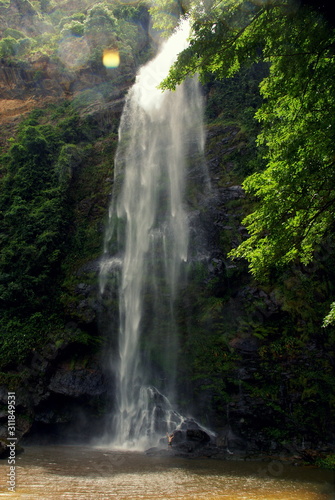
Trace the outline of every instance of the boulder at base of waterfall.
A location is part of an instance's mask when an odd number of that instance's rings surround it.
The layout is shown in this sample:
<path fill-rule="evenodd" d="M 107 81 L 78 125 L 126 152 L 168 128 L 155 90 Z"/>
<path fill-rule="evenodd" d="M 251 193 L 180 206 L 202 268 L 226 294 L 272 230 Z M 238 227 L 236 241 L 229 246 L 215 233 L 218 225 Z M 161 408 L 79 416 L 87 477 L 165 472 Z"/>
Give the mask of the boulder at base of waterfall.
<path fill-rule="evenodd" d="M 208 432 L 192 419 L 186 419 L 172 432 L 170 433 L 171 443 L 169 446 L 167 437 L 160 440 L 159 447 L 150 449 L 146 451 L 146 454 L 160 456 L 164 455 L 188 457 L 192 458 L 197 457 L 205 456 L 209 457 L 217 454 L 219 450 L 215 443 L 215 437 L 213 433 Z"/>

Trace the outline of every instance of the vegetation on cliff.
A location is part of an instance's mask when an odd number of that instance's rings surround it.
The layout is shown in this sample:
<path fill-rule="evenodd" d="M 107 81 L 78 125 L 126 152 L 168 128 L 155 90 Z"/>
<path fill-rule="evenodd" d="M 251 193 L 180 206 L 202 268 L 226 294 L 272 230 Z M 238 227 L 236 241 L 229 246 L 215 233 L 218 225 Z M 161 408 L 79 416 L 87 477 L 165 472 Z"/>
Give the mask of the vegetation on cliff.
<path fill-rule="evenodd" d="M 147 24 L 147 10 L 144 3 L 138 2 L 134 5 L 129 5 L 116 1 L 105 1 L 65 2 L 61 4 L 52 1 L 44 2 L 32 2 L 21 0 L 14 0 L 0 4 L 0 14 L 2 19 L 0 47 L 0 57 L 11 61 L 28 60 L 36 55 L 43 55 L 52 57 L 54 61 L 63 62 L 64 66 L 71 70 L 88 62 L 99 64 L 101 60 L 101 50 L 108 48 L 118 50 L 122 56 L 122 64 L 132 64 L 136 56 L 141 58 L 144 54 L 140 54 L 137 46 L 140 36 L 139 29 L 142 23 Z M 70 53 L 72 41 L 75 49 L 78 53 Z"/>
<path fill-rule="evenodd" d="M 245 365 L 247 353 L 239 352 L 245 362 L 240 365 L 234 350 L 230 350 L 228 327 L 221 338 L 217 332 L 206 345 L 206 355 L 202 346 L 195 360 L 195 378 L 208 381 L 206 387 L 221 404 L 227 397 L 232 403 L 236 378 L 245 392 L 245 398 L 253 398 L 254 404 L 267 407 L 268 422 L 262 421 L 270 434 L 282 441 L 300 436 L 300 430 L 315 441 L 324 437 L 334 417 L 334 401 L 330 395 L 334 390 L 334 330 L 330 326 L 334 317 L 332 298 L 334 291 L 333 261 L 334 257 L 334 40 L 333 18 L 327 3 L 318 6 L 311 2 L 251 2 L 233 1 L 184 4 L 184 9 L 189 9 L 192 21 L 192 31 L 189 48 L 182 52 L 163 83 L 162 88 L 173 88 L 190 74 L 199 73 L 203 82 L 213 79 L 231 78 L 243 68 L 261 62 L 268 64 L 269 72 L 261 81 L 259 87 L 263 101 L 254 116 L 260 123 L 257 144 L 262 159 L 248 164 L 247 178 L 242 182 L 249 202 L 245 206 L 243 223 L 248 231 L 248 236 L 237 235 L 237 249 L 227 249 L 230 257 L 247 259 L 252 274 L 263 286 L 264 299 L 273 293 L 281 311 L 280 315 L 266 313 L 265 304 L 250 297 L 250 316 L 243 310 L 235 327 L 241 338 L 248 330 L 260 341 L 259 358 L 252 376 L 249 372 L 239 377 L 237 368 Z M 225 300 L 211 298 L 212 321 L 218 313 L 221 328 Z M 169 1 L 158 3 L 153 12 L 159 23 L 159 11 L 166 9 Z M 224 383 L 221 376 L 225 372 Z"/>
<path fill-rule="evenodd" d="M 335 295 L 334 208 L 334 29 L 311 2 L 249 2 L 238 0 L 200 4 L 162 0 L 150 7 L 158 28 L 168 31 L 176 24 L 179 15 L 192 9 L 193 25 L 190 48 L 182 53 L 163 86 L 172 87 L 191 73 L 200 72 L 206 99 L 207 157 L 213 185 L 219 192 L 215 207 L 200 206 L 201 217 L 210 237 L 212 261 L 190 264 L 189 279 L 177 302 L 182 362 L 179 369 L 180 407 L 196 409 L 206 424 L 232 425 L 235 431 L 255 442 L 280 443 L 308 441 L 313 448 L 331 442 L 335 409 L 334 342 L 333 311 L 330 307 Z M 0 199 L 1 256 L 0 261 L 0 364 L 3 382 L 28 364 L 33 351 L 42 352 L 48 342 L 57 345 L 75 343 L 77 349 L 98 350 L 103 338 L 98 329 L 97 262 L 102 246 L 104 220 L 112 188 L 113 162 L 123 98 L 139 64 L 149 57 L 152 47 L 147 32 L 147 7 L 141 2 L 133 4 L 111 1 L 66 2 L 10 0 L 0 2 L 1 29 L 0 52 L 3 67 L 24 69 L 26 75 L 16 82 L 25 96 L 52 96 L 54 103 L 36 101 L 37 109 L 23 120 L 14 120 L 6 130 L 1 158 Z M 103 67 L 102 52 L 107 47 L 119 51 L 121 66 L 113 70 Z M 242 183 L 247 194 L 244 198 L 236 185 Z M 3 86 L 3 94 L 16 91 L 14 87 Z"/>
<path fill-rule="evenodd" d="M 172 88 L 190 74 L 199 73 L 204 81 L 212 73 L 218 78 L 233 76 L 242 66 L 260 61 L 269 63 L 269 75 L 260 83 L 260 91 L 265 101 L 255 115 L 263 126 L 257 140 L 259 144 L 265 144 L 266 169 L 247 177 L 243 185 L 246 191 L 259 200 L 255 211 L 243 219 L 250 236 L 230 255 L 245 258 L 249 261 L 251 273 L 259 279 L 264 279 L 273 268 L 280 268 L 290 262 L 299 261 L 306 265 L 312 261 L 315 251 L 333 230 L 334 208 L 334 94 L 334 51 L 335 31 L 328 21 L 311 9 L 297 6 L 293 1 L 256 3 L 233 0 L 201 6 L 195 3 L 192 14 L 194 19 L 190 45 L 180 56 L 162 86 Z"/>
<path fill-rule="evenodd" d="M 148 10 L 140 2 L 133 6 L 115 2 L 64 2 L 59 6 L 51 2 L 31 2 L 23 0 L 0 3 L 0 16 L 3 21 L 0 31 L 1 83 L 0 95 L 6 98 L 2 110 L 5 122 L 1 162 L 0 228 L 1 234 L 0 286 L 1 335 L 0 366 L 4 369 L 13 369 L 49 342 L 57 344 L 71 340 L 85 343 L 97 340 L 88 326 L 93 319 L 87 303 L 87 292 L 76 288 L 83 279 L 89 280 L 85 287 L 95 289 L 89 270 L 73 275 L 88 262 L 98 257 L 101 250 L 102 231 L 113 174 L 113 153 L 116 147 L 118 122 L 125 92 L 133 80 L 138 65 L 150 56 L 152 48 L 147 31 Z M 23 120 L 5 111 L 8 104 L 28 101 L 31 110 L 36 97 L 35 110 Z M 103 66 L 103 54 L 106 49 L 119 53 L 120 65 L 111 70 Z M 83 80 L 77 91 L 71 88 L 71 83 Z M 72 322 L 83 326 L 64 327 Z"/>

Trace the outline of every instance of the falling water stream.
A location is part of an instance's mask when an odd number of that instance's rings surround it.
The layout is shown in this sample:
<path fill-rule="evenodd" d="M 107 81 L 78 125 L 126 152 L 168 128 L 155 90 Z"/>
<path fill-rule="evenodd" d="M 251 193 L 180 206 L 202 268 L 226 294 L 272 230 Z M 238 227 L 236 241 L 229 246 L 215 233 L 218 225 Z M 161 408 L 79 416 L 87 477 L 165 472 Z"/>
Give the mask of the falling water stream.
<path fill-rule="evenodd" d="M 189 231 L 185 197 L 186 172 L 190 155 L 202 155 L 204 143 L 202 119 L 202 100 L 197 81 L 191 80 L 179 86 L 175 92 L 158 90 L 157 86 L 167 74 L 178 53 L 187 46 L 188 22 L 184 21 L 162 48 L 156 58 L 141 69 L 127 97 L 119 130 L 119 142 L 116 156 L 113 200 L 110 208 L 100 280 L 102 295 L 117 272 L 119 277 L 119 359 L 115 360 L 117 387 L 117 409 L 114 421 L 115 445 L 139 449 L 155 444 L 157 438 L 181 422 L 182 418 L 172 407 L 169 400 L 174 394 L 178 346 L 174 307 L 179 282 L 183 279 L 183 266 L 188 258 Z"/>
<path fill-rule="evenodd" d="M 84 500 L 159 500 L 335 500 L 333 474 L 329 471 L 285 465 L 279 461 L 263 462 L 226 461 L 202 459 L 187 460 L 175 457 L 152 457 L 136 451 L 152 445 L 162 432 L 181 422 L 182 418 L 170 404 L 175 384 L 177 341 L 174 302 L 183 279 L 183 265 L 190 255 L 188 213 L 185 206 L 186 176 L 189 158 L 201 157 L 204 142 L 201 98 L 196 81 L 187 82 L 174 93 L 157 91 L 156 86 L 166 74 L 177 53 L 186 45 L 187 28 L 186 24 L 166 44 L 156 59 L 142 68 L 128 96 L 120 128 L 120 138 L 115 167 L 115 186 L 105 241 L 105 250 L 101 265 L 100 285 L 102 294 L 113 298 L 112 288 L 118 283 L 119 313 L 119 353 L 111 362 L 116 371 L 118 405 L 114 422 L 114 447 L 62 446 L 27 446 L 16 462 L 16 487 L 14 492 L 8 492 L 9 464 L 0 460 L 0 497 L 29 500 L 73 499 Z M 118 450 L 119 446 L 133 451 Z M 202 187 L 207 179 L 204 173 Z"/>

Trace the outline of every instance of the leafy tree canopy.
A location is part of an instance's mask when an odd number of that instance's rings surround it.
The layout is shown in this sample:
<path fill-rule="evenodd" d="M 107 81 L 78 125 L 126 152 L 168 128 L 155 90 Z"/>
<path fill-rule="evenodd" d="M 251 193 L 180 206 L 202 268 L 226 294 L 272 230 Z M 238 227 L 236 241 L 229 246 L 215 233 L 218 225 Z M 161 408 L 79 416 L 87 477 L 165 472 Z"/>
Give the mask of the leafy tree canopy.
<path fill-rule="evenodd" d="M 192 5 L 191 0 L 155 0 L 149 10 L 154 24 L 155 29 L 160 30 L 162 36 L 169 36 L 176 27 L 178 23 L 180 16 L 183 15 L 190 10 Z"/>
<path fill-rule="evenodd" d="M 265 100 L 255 116 L 262 123 L 262 130 L 257 143 L 265 145 L 266 170 L 253 172 L 245 181 L 243 186 L 247 193 L 255 197 L 255 210 L 242 221 L 249 231 L 249 237 L 230 253 L 231 258 L 241 257 L 247 259 L 252 273 L 257 279 L 265 279 L 276 269 L 297 260 L 307 265 L 312 259 L 315 251 L 334 230 L 335 200 L 335 162 L 334 139 L 335 117 L 335 30 L 323 15 L 312 7 L 289 0 L 250 1 L 242 0 L 227 0 L 193 4 L 191 11 L 192 32 L 189 47 L 182 53 L 161 86 L 172 89 L 190 75 L 198 73 L 203 82 L 212 74 L 220 79 L 234 75 L 241 67 L 259 61 L 266 61 L 269 65 L 269 75 L 261 82 L 260 91 Z"/>

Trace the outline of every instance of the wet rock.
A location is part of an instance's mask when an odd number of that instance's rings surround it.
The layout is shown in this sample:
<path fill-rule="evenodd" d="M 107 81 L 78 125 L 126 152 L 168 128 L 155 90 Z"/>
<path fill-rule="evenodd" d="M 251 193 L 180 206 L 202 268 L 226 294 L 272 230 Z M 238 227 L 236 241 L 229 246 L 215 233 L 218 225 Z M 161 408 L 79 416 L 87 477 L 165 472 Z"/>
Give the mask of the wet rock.
<path fill-rule="evenodd" d="M 242 187 L 238 185 L 234 186 L 231 186 L 218 189 L 221 197 L 221 201 L 225 201 L 224 202 L 232 200 L 240 199 L 245 197 L 245 195 L 244 191 Z"/>
<path fill-rule="evenodd" d="M 70 371 L 61 369 L 55 373 L 55 374 L 52 378 L 48 387 L 53 392 L 70 396 L 78 397 L 82 395 L 96 396 L 103 394 L 106 390 L 106 386 L 101 372 L 86 369 L 72 370 Z"/>
<path fill-rule="evenodd" d="M 89 283 L 80 283 L 76 286 L 76 290 L 75 290 L 77 293 L 82 295 L 87 296 L 92 292 L 93 286 L 88 284 Z"/>
<path fill-rule="evenodd" d="M 208 456 L 217 452 L 214 440 L 214 434 L 208 432 L 203 428 L 193 419 L 186 419 L 179 425 L 177 429 L 170 434 L 170 443 L 169 448 L 173 453 L 174 456 L 190 456 L 194 457 L 203 455 L 205 452 L 205 447 Z M 168 440 L 164 440 L 166 444 Z M 161 446 L 163 441 L 161 440 Z"/>
<path fill-rule="evenodd" d="M 93 273 L 98 274 L 100 270 L 100 258 L 93 260 L 86 263 L 81 267 L 79 269 L 77 272 L 77 276 L 81 276 L 86 274 Z"/>
<path fill-rule="evenodd" d="M 239 351 L 247 353 L 253 353 L 258 351 L 259 346 L 259 342 L 257 338 L 253 337 L 240 338 L 236 337 L 230 341 L 229 345 Z"/>
<path fill-rule="evenodd" d="M 215 442 L 218 447 L 227 451 L 227 453 L 232 455 L 238 453 L 245 452 L 247 449 L 247 443 L 245 439 L 244 439 L 234 431 L 230 425 L 226 425 L 217 437 Z"/>
<path fill-rule="evenodd" d="M 204 431 L 200 429 L 187 429 L 186 432 L 186 436 L 187 440 L 196 442 L 197 443 L 201 444 L 205 444 L 211 441 L 211 439 L 209 435 Z"/>

